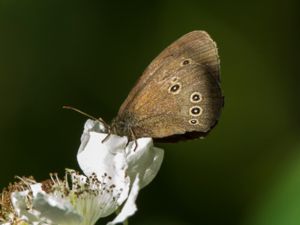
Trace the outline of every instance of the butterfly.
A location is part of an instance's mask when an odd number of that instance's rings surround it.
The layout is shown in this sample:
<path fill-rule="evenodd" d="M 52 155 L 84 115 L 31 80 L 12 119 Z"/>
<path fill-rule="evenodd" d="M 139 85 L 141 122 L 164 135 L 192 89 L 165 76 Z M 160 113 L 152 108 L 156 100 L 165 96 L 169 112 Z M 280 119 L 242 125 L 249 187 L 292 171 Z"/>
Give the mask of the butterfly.
<path fill-rule="evenodd" d="M 171 142 L 186 139 L 192 139 L 202 137 L 207 135 L 217 123 L 224 103 L 224 99 L 220 85 L 220 61 L 216 44 L 206 31 L 193 31 L 184 35 L 170 45 L 155 58 L 145 70 L 121 106 L 116 117 L 112 121 L 111 125 L 107 125 L 110 134 L 116 134 L 120 136 L 127 136 L 131 141 L 141 137 L 151 137 L 155 140 L 163 142 Z"/>

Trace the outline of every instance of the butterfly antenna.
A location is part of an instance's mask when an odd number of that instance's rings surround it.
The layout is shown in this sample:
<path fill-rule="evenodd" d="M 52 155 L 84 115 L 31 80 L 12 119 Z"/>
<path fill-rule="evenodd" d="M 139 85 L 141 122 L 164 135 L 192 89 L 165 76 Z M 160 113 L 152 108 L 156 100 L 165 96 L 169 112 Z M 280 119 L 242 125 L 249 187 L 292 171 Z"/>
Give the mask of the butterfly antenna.
<path fill-rule="evenodd" d="M 106 128 L 108 128 L 109 131 L 109 125 L 101 118 L 97 118 L 93 116 L 78 109 L 74 107 L 70 106 L 63 106 L 63 109 L 67 109 L 72 110 L 81 114 L 89 118 L 97 121 L 103 123 Z"/>

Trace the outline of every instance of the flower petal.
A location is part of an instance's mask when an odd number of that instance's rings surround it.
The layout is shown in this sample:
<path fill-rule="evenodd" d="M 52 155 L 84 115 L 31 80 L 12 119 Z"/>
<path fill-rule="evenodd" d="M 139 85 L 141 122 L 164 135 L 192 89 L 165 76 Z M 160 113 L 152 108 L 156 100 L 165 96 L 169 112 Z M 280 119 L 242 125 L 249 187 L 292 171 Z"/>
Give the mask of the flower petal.
<path fill-rule="evenodd" d="M 131 216 L 136 212 L 137 208 L 135 202 L 138 195 L 138 192 L 140 188 L 139 185 L 139 176 L 138 173 L 132 185 L 131 190 L 127 199 L 121 211 L 114 220 L 108 223 L 107 225 L 113 225 L 115 224 L 124 222 L 127 218 Z"/>
<path fill-rule="evenodd" d="M 28 195 L 29 191 L 27 190 L 25 191 L 17 192 L 13 192 L 11 195 L 11 199 L 13 207 L 14 207 L 15 211 L 20 219 L 26 221 L 33 221 L 31 222 L 39 221 L 39 216 L 37 212 L 29 212 L 27 209 L 26 198 Z"/>
<path fill-rule="evenodd" d="M 40 213 L 40 218 L 46 218 L 53 222 L 54 224 L 67 225 L 77 225 L 81 223 L 82 219 L 82 217 L 76 212 L 75 211 L 69 202 L 65 201 L 63 201 L 63 199 L 54 198 L 53 196 L 40 192 L 39 191 L 33 200 L 33 208 Z"/>
<path fill-rule="evenodd" d="M 31 186 L 32 194 L 32 209 L 28 209 L 26 202 L 30 192 L 28 190 L 20 192 L 13 192 L 11 197 L 13 205 L 20 219 L 30 222 L 30 224 L 40 224 L 40 222 L 47 224 L 73 225 L 77 225 L 81 223 L 82 219 L 80 215 L 75 212 L 71 204 L 66 200 L 60 199 L 50 195 L 42 191 L 40 182 Z"/>
<path fill-rule="evenodd" d="M 111 134 L 103 144 L 102 141 L 108 134 L 102 133 L 104 129 L 102 124 L 97 121 L 87 120 L 82 137 L 82 142 L 78 152 L 78 161 L 81 168 L 87 176 L 94 172 L 99 177 L 103 176 L 103 174 L 119 174 L 118 180 L 124 175 L 124 171 L 127 170 L 125 174 L 130 176 L 131 180 L 135 179 L 136 174 L 140 173 L 140 184 L 141 188 L 149 184 L 153 180 L 160 168 L 163 159 L 164 153 L 163 149 L 157 148 L 153 146 L 153 142 L 151 138 L 140 138 L 134 141 L 127 143 L 128 141 L 126 137 L 121 137 Z M 124 156 L 124 151 L 126 152 Z"/>
<path fill-rule="evenodd" d="M 116 189 L 122 190 L 121 195 L 118 199 L 119 206 L 121 205 L 127 197 L 128 195 L 130 183 L 130 178 L 126 174 L 127 165 L 124 151 L 127 141 L 127 137 L 119 137 L 115 135 L 111 135 L 103 144 L 102 141 L 106 136 L 108 134 L 98 133 L 93 131 L 89 131 L 85 137 L 79 149 L 77 157 L 79 165 L 83 171 L 87 176 L 91 176 L 92 174 L 96 174 L 99 180 L 108 184 L 113 185 L 117 188 Z"/>
<path fill-rule="evenodd" d="M 51 194 L 48 194 L 42 190 L 42 183 L 37 183 L 30 186 L 32 191 L 33 197 L 32 205 L 35 211 L 39 212 L 39 218 L 46 218 L 56 224 L 72 224 L 76 225 L 81 223 L 82 218 L 75 210 L 71 204 L 68 199 L 55 196 Z"/>
<path fill-rule="evenodd" d="M 140 177 L 140 188 L 142 188 L 149 184 L 154 178 L 157 174 L 161 166 L 164 154 L 164 150 L 159 148 L 153 147 L 153 142 L 151 138 L 140 138 L 136 140 L 135 144 L 134 141 L 130 142 L 126 149 L 127 157 L 126 155 L 128 166 L 128 175 L 133 179 L 138 173 Z M 137 143 L 137 148 L 134 147 Z"/>

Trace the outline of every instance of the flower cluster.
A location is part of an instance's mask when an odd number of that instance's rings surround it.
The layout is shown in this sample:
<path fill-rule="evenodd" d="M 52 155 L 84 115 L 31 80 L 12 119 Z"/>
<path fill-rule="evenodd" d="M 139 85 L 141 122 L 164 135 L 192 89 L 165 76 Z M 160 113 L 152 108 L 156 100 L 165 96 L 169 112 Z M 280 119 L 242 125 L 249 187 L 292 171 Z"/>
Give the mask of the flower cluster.
<path fill-rule="evenodd" d="M 36 225 L 46 225 L 50 224 L 69 225 L 93 225 L 101 218 L 105 217 L 119 210 L 119 213 L 114 220 L 107 224 L 112 225 L 124 222 L 128 217 L 134 214 L 137 208 L 135 203 L 139 190 L 151 182 L 156 175 L 161 165 L 164 153 L 162 149 L 154 147 L 151 138 L 141 138 L 129 143 L 127 137 L 121 137 L 111 134 L 107 140 L 102 142 L 108 134 L 104 133 L 104 129 L 101 123 L 92 120 L 88 120 L 85 125 L 77 157 L 79 165 L 85 175 L 81 175 L 77 172 L 70 169 L 66 169 L 65 177 L 60 180 L 56 174 L 50 174 L 50 179 L 39 183 L 32 178 L 19 178 L 19 181 L 11 185 L 1 193 L 0 200 L 0 224 L 11 225 L 31 224 Z"/>

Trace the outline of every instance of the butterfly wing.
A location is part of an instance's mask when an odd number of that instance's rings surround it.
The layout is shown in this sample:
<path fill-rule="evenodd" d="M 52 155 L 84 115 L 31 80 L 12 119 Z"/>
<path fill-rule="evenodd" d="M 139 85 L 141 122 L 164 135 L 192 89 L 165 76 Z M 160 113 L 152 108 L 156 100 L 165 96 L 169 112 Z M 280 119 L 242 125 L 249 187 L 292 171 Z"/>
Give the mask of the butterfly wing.
<path fill-rule="evenodd" d="M 153 61 L 147 68 L 120 108 L 116 121 L 127 124 L 134 133 L 136 137 L 141 137 L 150 136 L 154 138 L 165 138 L 177 135 L 184 135 L 188 138 L 194 138 L 187 134 L 195 133 L 197 137 L 208 132 L 215 125 L 220 113 L 223 103 L 223 99 L 219 83 L 220 81 L 219 70 L 219 59 L 216 45 L 206 32 L 202 31 L 194 31 L 183 36 L 168 47 L 157 57 Z"/>

